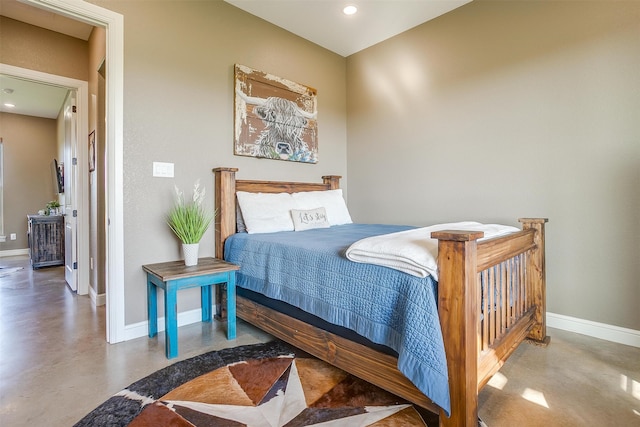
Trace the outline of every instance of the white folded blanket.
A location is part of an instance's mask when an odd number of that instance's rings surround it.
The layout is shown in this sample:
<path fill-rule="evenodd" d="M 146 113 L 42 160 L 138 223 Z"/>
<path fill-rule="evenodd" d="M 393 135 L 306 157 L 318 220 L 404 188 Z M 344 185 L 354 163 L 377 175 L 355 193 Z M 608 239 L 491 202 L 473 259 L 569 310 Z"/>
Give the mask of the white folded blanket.
<path fill-rule="evenodd" d="M 437 262 L 438 240 L 430 238 L 433 231 L 448 230 L 475 231 L 483 231 L 485 236 L 481 240 L 500 236 L 519 231 L 516 227 L 494 224 L 483 224 L 476 222 L 466 221 L 464 222 L 448 223 L 365 238 L 354 243 L 346 250 L 346 257 L 352 261 L 362 263 L 369 263 L 396 269 L 415 276 L 424 278 L 430 275 L 437 281 Z"/>

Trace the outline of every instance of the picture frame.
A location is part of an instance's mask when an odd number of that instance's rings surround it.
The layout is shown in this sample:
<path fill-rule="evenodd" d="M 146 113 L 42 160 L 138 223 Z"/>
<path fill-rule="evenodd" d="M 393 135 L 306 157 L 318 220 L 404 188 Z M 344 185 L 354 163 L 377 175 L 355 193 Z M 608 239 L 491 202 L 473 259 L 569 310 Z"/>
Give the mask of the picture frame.
<path fill-rule="evenodd" d="M 309 163 L 318 163 L 317 89 L 235 63 L 234 72 L 234 102 L 235 106 L 234 113 L 234 155 Z"/>
<path fill-rule="evenodd" d="M 89 134 L 88 145 L 89 172 L 91 172 L 95 171 L 96 160 L 95 143 L 95 130 Z"/>

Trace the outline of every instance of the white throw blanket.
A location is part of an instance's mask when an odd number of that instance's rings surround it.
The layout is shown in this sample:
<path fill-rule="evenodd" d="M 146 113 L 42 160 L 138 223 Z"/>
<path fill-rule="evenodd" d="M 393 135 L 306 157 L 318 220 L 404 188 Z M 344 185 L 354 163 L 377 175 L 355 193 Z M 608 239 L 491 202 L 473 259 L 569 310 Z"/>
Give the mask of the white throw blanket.
<path fill-rule="evenodd" d="M 519 231 L 516 227 L 494 224 L 483 224 L 476 222 L 461 222 L 440 224 L 432 226 L 365 238 L 353 243 L 346 251 L 347 258 L 352 261 L 362 263 L 369 263 L 396 269 L 415 276 L 424 278 L 430 275 L 437 281 L 437 262 L 438 240 L 430 238 L 433 231 L 448 230 L 475 231 L 484 231 L 484 239 L 488 239 Z"/>

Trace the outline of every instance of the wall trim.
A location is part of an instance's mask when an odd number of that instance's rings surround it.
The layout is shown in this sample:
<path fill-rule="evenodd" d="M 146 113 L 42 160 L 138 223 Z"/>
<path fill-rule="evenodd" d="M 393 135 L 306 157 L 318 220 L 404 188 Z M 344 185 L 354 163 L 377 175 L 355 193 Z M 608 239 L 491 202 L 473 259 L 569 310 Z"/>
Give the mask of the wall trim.
<path fill-rule="evenodd" d="M 129 340 L 138 338 L 148 336 L 148 320 L 125 326 L 125 340 Z M 184 326 L 202 321 L 201 308 L 200 308 L 178 313 L 178 327 Z M 165 318 L 164 317 L 158 317 L 158 333 L 165 331 Z M 211 322 L 217 322 L 214 318 Z M 212 306 L 212 311 L 216 308 Z"/>
<path fill-rule="evenodd" d="M 547 326 L 567 331 L 581 334 L 609 341 L 636 347 L 640 348 L 640 331 L 578 318 L 548 312 L 546 317 L 547 319 Z"/>
<path fill-rule="evenodd" d="M 98 294 L 97 293 L 93 287 L 94 286 L 89 286 L 89 295 L 92 302 L 94 306 L 102 306 L 106 304 L 106 293 Z"/>
<path fill-rule="evenodd" d="M 29 250 L 30 249 L 26 248 L 24 249 L 20 249 L 8 250 L 0 251 L 0 257 L 7 257 L 25 255 L 29 255 Z"/>

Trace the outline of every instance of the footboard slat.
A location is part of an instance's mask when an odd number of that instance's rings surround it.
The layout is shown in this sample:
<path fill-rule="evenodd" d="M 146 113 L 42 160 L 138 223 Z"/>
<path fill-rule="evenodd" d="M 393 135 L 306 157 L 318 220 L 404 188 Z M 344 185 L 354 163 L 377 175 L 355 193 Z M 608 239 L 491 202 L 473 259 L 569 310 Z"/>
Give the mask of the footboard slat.
<path fill-rule="evenodd" d="M 489 331 L 490 329 L 488 340 L 489 345 L 495 340 L 496 336 L 496 330 L 497 326 L 496 317 L 496 311 L 491 309 L 491 307 L 495 306 L 496 301 L 495 274 L 495 269 L 491 268 L 493 269 L 489 269 L 489 292 L 488 296 L 489 304 L 488 312 L 489 322 Z"/>
<path fill-rule="evenodd" d="M 514 296 L 513 287 L 508 285 L 507 290 L 507 304 L 506 327 L 509 328 L 513 323 L 513 319 L 516 318 L 513 303 L 510 301 L 517 301 Z M 513 272 L 513 267 L 515 264 L 515 259 L 511 259 L 507 262 L 506 269 L 506 279 L 507 283 L 515 283 Z"/>
<path fill-rule="evenodd" d="M 482 305 L 482 313 L 489 313 L 488 309 L 490 305 L 488 295 L 490 295 L 489 290 L 490 290 L 489 283 L 489 271 L 485 270 L 480 273 L 481 274 L 482 292 L 481 297 Z M 480 335 L 481 341 L 481 349 L 484 349 L 488 348 L 489 342 L 489 330 L 490 332 L 488 317 L 486 316 L 485 321 L 481 322 L 481 331 Z M 487 296 L 483 298 L 482 296 Z"/>
<path fill-rule="evenodd" d="M 477 285 L 481 292 L 480 315 L 479 313 L 480 324 L 479 329 L 481 346 L 479 351 L 486 351 L 505 335 L 527 310 L 531 308 L 524 298 L 527 293 L 523 288 L 526 284 L 522 273 L 525 257 L 519 255 L 477 273 Z"/>
<path fill-rule="evenodd" d="M 499 323 L 499 329 L 497 335 L 500 336 L 504 335 L 506 326 L 506 322 L 508 303 L 507 299 L 506 272 L 506 261 L 503 263 L 498 265 L 499 289 L 500 294 L 498 298 L 499 310 L 500 310 Z"/>

